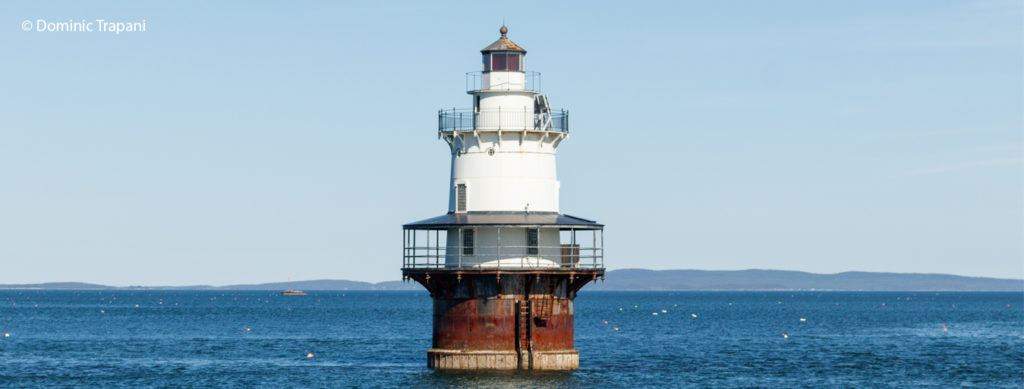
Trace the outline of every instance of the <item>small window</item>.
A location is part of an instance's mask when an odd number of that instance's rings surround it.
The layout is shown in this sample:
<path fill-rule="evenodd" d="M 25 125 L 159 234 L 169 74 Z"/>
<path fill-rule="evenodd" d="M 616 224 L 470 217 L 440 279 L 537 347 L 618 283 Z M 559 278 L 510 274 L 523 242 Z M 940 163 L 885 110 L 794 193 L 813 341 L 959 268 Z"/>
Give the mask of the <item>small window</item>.
<path fill-rule="evenodd" d="M 538 255 L 539 251 L 539 229 L 527 229 L 526 231 L 527 251 L 527 255 Z"/>
<path fill-rule="evenodd" d="M 470 229 L 462 230 L 462 255 L 474 255 L 474 230 Z"/>
<path fill-rule="evenodd" d="M 506 61 L 506 69 L 509 71 L 520 71 L 520 56 L 517 54 L 507 54 Z"/>
<path fill-rule="evenodd" d="M 492 71 L 505 71 L 507 68 L 506 58 L 506 54 L 491 54 L 492 62 Z"/>
<path fill-rule="evenodd" d="M 456 193 L 456 212 L 466 212 L 466 184 L 457 184 Z"/>
<path fill-rule="evenodd" d="M 490 71 L 490 54 L 483 54 L 483 70 L 486 71 Z"/>

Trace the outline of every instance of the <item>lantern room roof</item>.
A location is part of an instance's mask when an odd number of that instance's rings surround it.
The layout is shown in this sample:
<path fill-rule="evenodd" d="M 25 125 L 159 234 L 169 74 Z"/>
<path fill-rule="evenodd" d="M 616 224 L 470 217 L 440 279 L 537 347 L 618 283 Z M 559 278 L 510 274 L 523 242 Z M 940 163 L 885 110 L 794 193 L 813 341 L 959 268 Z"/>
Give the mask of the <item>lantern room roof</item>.
<path fill-rule="evenodd" d="M 593 229 L 603 229 L 603 225 L 594 221 L 554 212 L 467 212 L 465 213 L 450 213 L 432 218 L 409 223 L 403 226 L 404 229 L 441 229 L 474 226 L 501 227 L 530 227 L 534 226 L 555 227 L 566 229 L 588 230 Z"/>
<path fill-rule="evenodd" d="M 506 35 L 508 31 L 507 27 L 503 26 L 500 29 L 501 37 L 497 40 L 480 51 L 483 53 L 502 51 L 513 51 L 525 53 L 527 51 L 510 40 L 509 40 Z"/>

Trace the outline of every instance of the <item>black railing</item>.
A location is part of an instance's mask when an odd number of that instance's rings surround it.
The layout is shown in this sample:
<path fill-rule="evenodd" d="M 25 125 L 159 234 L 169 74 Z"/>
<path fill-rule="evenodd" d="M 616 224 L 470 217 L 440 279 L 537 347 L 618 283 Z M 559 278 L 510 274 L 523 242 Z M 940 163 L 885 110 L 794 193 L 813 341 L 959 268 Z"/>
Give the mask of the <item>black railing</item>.
<path fill-rule="evenodd" d="M 541 113 L 529 110 L 507 110 L 503 109 L 475 111 L 471 109 L 454 109 L 439 110 L 438 119 L 438 132 L 483 130 L 532 131 L 547 131 L 568 132 L 568 110 L 558 110 L 547 113 Z"/>

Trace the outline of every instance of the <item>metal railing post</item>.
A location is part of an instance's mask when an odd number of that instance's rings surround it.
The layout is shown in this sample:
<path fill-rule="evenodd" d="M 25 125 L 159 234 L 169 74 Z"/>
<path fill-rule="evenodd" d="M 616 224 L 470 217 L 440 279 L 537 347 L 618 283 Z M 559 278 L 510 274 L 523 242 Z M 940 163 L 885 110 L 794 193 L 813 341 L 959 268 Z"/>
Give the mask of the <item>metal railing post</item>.
<path fill-rule="evenodd" d="M 571 229 L 571 242 L 570 257 L 572 260 L 574 265 L 578 266 L 580 260 L 579 255 L 580 257 L 580 251 L 577 246 L 576 241 L 576 233 L 575 229 Z"/>

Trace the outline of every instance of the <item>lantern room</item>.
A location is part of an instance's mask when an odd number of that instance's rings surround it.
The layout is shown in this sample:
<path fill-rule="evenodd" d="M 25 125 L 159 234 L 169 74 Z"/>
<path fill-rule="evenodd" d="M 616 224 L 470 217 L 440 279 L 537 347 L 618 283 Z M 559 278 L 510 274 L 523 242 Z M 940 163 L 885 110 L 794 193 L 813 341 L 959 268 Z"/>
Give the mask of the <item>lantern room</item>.
<path fill-rule="evenodd" d="M 522 48 L 507 38 L 508 29 L 502 25 L 500 30 L 501 34 L 500 38 L 493 43 L 481 50 L 483 59 L 483 72 L 502 71 L 509 71 L 522 72 L 524 68 L 524 58 L 527 51 Z"/>

